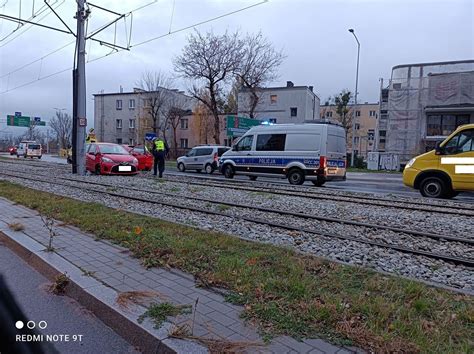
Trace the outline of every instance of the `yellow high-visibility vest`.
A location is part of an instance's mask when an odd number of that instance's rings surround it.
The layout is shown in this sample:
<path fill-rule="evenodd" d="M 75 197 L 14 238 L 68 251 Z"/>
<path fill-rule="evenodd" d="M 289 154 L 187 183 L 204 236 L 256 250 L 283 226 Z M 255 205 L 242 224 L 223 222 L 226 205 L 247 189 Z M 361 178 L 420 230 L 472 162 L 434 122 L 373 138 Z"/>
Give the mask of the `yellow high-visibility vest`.
<path fill-rule="evenodd" d="M 157 151 L 164 151 L 165 148 L 164 143 L 162 140 L 156 140 L 155 142 L 155 146 Z"/>

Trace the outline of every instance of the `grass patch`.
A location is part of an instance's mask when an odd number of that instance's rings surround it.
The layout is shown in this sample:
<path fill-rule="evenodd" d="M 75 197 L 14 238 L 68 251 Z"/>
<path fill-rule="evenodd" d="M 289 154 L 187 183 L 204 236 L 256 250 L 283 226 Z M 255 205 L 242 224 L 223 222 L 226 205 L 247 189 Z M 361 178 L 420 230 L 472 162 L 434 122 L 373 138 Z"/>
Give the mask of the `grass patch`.
<path fill-rule="evenodd" d="M 352 172 L 371 173 L 383 173 L 396 174 L 400 174 L 403 173 L 399 171 L 395 171 L 377 170 L 370 170 L 361 168 L 357 168 L 349 167 L 348 169 L 347 167 L 347 172 Z"/>
<path fill-rule="evenodd" d="M 69 277 L 65 274 L 61 274 L 57 276 L 56 277 L 54 283 L 50 285 L 50 290 L 53 294 L 58 295 L 64 295 L 66 291 L 66 288 L 70 281 Z"/>
<path fill-rule="evenodd" d="M 23 231 L 25 228 L 23 224 L 19 223 L 10 223 L 12 224 L 8 224 L 8 226 L 11 230 L 19 232 L 17 231 Z"/>
<path fill-rule="evenodd" d="M 218 210 L 222 212 L 225 211 L 229 210 L 231 207 L 229 205 L 219 204 L 216 207 Z"/>
<path fill-rule="evenodd" d="M 369 270 L 332 263 L 308 256 L 303 256 L 287 249 L 269 245 L 246 241 L 220 233 L 197 229 L 119 210 L 112 209 L 96 203 L 88 203 L 33 190 L 0 180 L 0 195 L 27 207 L 34 207 L 44 214 L 126 247 L 147 266 L 170 266 L 191 273 L 206 284 L 227 288 L 231 294 L 227 300 L 244 306 L 243 316 L 260 326 L 263 335 L 267 338 L 275 335 L 286 334 L 297 338 L 321 336 L 335 343 L 350 343 L 375 352 L 402 352 L 457 353 L 472 352 L 474 333 L 474 301 L 473 297 L 430 287 L 420 283 L 396 277 L 379 274 Z"/>
<path fill-rule="evenodd" d="M 179 192 L 181 189 L 178 187 L 172 187 L 170 190 L 170 192 Z"/>
<path fill-rule="evenodd" d="M 142 323 L 145 318 L 149 317 L 152 321 L 154 323 L 154 327 L 158 329 L 168 317 L 174 317 L 181 314 L 190 313 L 191 311 L 191 305 L 184 305 L 176 306 L 167 302 L 165 302 L 160 304 L 152 303 L 145 313 L 138 318 L 138 322 Z"/>

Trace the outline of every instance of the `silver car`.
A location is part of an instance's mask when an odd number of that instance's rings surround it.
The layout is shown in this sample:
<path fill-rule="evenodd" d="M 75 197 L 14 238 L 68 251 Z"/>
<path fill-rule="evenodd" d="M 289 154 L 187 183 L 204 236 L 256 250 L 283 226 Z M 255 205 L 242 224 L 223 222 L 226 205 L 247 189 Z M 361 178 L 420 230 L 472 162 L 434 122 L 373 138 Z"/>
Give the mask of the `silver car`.
<path fill-rule="evenodd" d="M 210 145 L 201 145 L 193 148 L 184 156 L 179 157 L 177 160 L 177 167 L 179 171 L 183 172 L 186 170 L 195 170 L 200 173 L 203 169 L 206 173 L 211 174 L 218 169 L 218 161 L 220 156 L 231 148 L 226 146 Z"/>

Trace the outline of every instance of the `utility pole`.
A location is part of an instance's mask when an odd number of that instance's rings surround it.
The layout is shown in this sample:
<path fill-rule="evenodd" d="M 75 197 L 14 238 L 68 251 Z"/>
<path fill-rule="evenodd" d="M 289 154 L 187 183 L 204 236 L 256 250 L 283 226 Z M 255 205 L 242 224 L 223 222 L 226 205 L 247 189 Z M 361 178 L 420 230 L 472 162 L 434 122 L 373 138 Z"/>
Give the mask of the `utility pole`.
<path fill-rule="evenodd" d="M 85 21 L 89 14 L 89 10 L 86 10 L 84 4 L 85 0 L 77 0 L 77 9 L 76 18 L 77 22 L 76 51 L 76 66 L 73 75 L 73 99 L 75 104 L 75 108 L 73 114 L 73 124 L 75 133 L 75 137 L 73 147 L 73 172 L 84 176 L 86 172 L 85 163 L 85 146 L 87 119 L 86 118 L 86 87 L 85 64 Z"/>
<path fill-rule="evenodd" d="M 348 31 L 353 34 L 355 39 L 356 39 L 358 47 L 357 56 L 356 82 L 355 88 L 354 103 L 353 115 L 352 124 L 352 136 L 351 157 L 351 167 L 354 167 L 354 162 L 355 158 L 354 154 L 355 148 L 354 150 L 355 144 L 355 129 L 356 123 L 355 123 L 357 115 L 357 107 L 358 85 L 358 81 L 359 65 L 360 47 L 360 43 L 356 35 L 355 34 L 354 29 L 349 29 Z"/>

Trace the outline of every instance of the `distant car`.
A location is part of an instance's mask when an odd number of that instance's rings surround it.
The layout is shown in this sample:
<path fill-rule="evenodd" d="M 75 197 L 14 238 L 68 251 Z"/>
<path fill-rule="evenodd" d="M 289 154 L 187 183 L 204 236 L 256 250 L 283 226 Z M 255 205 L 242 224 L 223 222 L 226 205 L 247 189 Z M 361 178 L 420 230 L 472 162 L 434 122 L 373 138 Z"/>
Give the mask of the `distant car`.
<path fill-rule="evenodd" d="M 98 174 L 134 175 L 138 173 L 138 160 L 133 156 L 123 147 L 121 145 L 109 143 L 92 143 L 88 145 L 86 152 L 86 170 Z"/>
<path fill-rule="evenodd" d="M 182 156 L 177 159 L 177 167 L 179 171 L 183 172 L 188 169 L 189 170 L 195 170 L 200 173 L 203 169 L 206 173 L 211 174 L 219 168 L 218 163 L 219 157 L 223 155 L 227 151 L 231 148 L 226 146 L 210 145 L 201 145 L 195 147 L 188 152 L 185 156 Z"/>
<path fill-rule="evenodd" d="M 143 146 L 139 145 L 140 146 L 123 145 L 124 148 L 133 156 L 138 160 L 138 169 L 141 170 L 149 171 L 152 169 L 153 165 L 153 156 L 147 149 L 145 150 Z"/>
<path fill-rule="evenodd" d="M 41 144 L 40 144 L 35 141 L 29 141 L 23 140 L 25 141 L 21 141 L 17 149 L 16 153 L 17 157 L 23 156 L 25 158 L 29 157 L 31 158 L 36 157 L 40 159 L 41 159 L 42 155 L 42 149 Z"/>
<path fill-rule="evenodd" d="M 16 155 L 17 151 L 17 147 L 15 146 L 11 146 L 8 148 L 8 152 L 11 154 L 9 155 Z"/>

